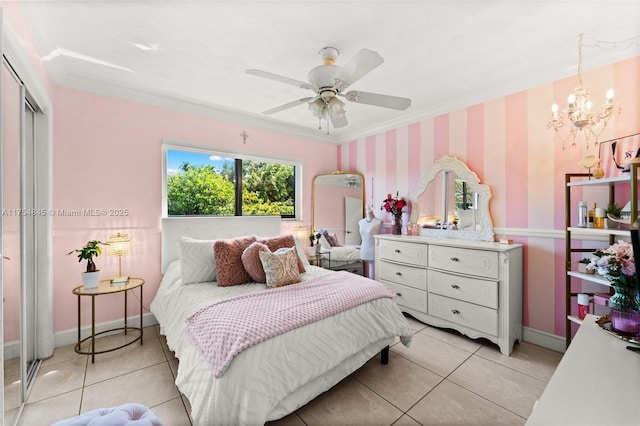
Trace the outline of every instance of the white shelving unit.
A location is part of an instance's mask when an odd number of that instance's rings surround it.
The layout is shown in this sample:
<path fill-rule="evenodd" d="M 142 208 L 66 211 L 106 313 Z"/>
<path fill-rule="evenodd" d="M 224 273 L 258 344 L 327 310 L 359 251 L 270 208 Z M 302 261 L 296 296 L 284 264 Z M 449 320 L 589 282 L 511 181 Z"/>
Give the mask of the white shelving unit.
<path fill-rule="evenodd" d="M 633 182 L 630 186 L 630 196 L 631 210 L 630 224 L 635 223 L 638 218 L 638 170 L 640 163 L 631 163 L 629 175 L 599 179 L 593 179 L 588 173 L 565 174 L 565 220 L 566 226 L 565 230 L 566 238 L 565 242 L 566 248 L 565 258 L 566 278 L 566 293 L 565 297 L 566 319 L 566 346 L 568 347 L 571 342 L 572 323 L 583 324 L 579 318 L 571 315 L 572 300 L 577 296 L 578 292 L 572 291 L 572 285 L 575 281 L 596 283 L 603 286 L 610 287 L 609 281 L 598 275 L 582 273 L 572 270 L 572 253 L 590 253 L 594 250 L 575 246 L 575 242 L 582 240 L 595 239 L 608 239 L 610 245 L 619 237 L 629 237 L 629 229 L 604 229 L 582 228 L 571 226 L 571 219 L 574 215 L 573 203 L 571 195 L 572 188 L 579 187 L 597 186 L 608 188 L 609 204 L 615 202 L 615 186 L 628 185 Z"/>

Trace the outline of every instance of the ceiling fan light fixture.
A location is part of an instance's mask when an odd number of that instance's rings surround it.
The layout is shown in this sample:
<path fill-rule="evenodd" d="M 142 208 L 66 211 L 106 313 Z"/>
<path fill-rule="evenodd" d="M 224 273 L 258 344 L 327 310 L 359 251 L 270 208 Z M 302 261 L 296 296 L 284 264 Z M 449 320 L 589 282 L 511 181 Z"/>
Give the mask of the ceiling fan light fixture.
<path fill-rule="evenodd" d="M 322 119 L 326 116 L 325 105 L 322 99 L 317 99 L 314 101 L 309 103 L 308 108 L 312 113 L 313 116 Z"/>
<path fill-rule="evenodd" d="M 345 113 L 344 106 L 345 106 L 344 102 L 340 101 L 338 98 L 334 97 L 329 100 L 328 105 L 333 115 L 338 116 L 344 115 Z"/>
<path fill-rule="evenodd" d="M 320 48 L 319 54 L 323 60 L 323 64 L 326 65 L 334 65 L 336 60 L 339 55 L 339 50 L 333 47 L 325 47 L 321 49 Z"/>

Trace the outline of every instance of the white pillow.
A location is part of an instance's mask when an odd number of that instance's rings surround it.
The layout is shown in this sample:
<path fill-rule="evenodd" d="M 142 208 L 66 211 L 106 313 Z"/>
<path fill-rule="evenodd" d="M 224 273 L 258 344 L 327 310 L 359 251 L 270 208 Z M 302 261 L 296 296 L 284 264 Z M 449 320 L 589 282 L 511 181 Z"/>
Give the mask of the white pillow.
<path fill-rule="evenodd" d="M 301 260 L 303 265 L 306 269 L 310 264 L 307 258 L 304 245 L 302 241 L 295 236 L 294 235 L 295 244 L 299 259 Z"/>
<path fill-rule="evenodd" d="M 188 284 L 206 282 L 211 282 L 216 280 L 216 266 L 213 248 L 215 240 L 199 240 L 183 236 L 181 238 L 181 255 L 180 262 L 181 266 L 182 284 Z"/>

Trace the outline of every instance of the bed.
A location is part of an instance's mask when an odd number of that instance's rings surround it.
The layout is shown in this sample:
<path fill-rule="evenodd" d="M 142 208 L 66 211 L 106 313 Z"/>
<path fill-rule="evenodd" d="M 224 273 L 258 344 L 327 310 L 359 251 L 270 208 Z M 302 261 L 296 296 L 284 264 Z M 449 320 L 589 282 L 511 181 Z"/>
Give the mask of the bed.
<path fill-rule="evenodd" d="M 200 313 L 218 305 L 211 304 L 216 301 L 223 303 L 256 295 L 267 295 L 265 284 L 250 283 L 221 287 L 214 282 L 182 283 L 183 278 L 188 281 L 189 266 L 182 267 L 191 256 L 180 257 L 186 240 L 207 242 L 247 235 L 257 235 L 265 238 L 278 236 L 280 231 L 280 218 L 263 217 L 255 218 L 236 217 L 232 218 L 175 218 L 163 219 L 162 249 L 162 282 L 150 307 L 170 348 L 179 360 L 176 384 L 190 401 L 194 423 L 200 425 L 231 424 L 260 424 L 286 416 L 336 384 L 379 353 L 388 353 L 388 347 L 398 337 L 408 347 L 413 333 L 394 300 L 388 297 L 377 298 L 327 317 L 292 329 L 248 347 L 235 355 L 222 372 L 215 373 L 210 360 L 197 343 L 192 329 L 187 325 Z M 305 272 L 300 275 L 301 283 L 274 289 L 280 291 L 299 291 L 321 279 L 337 280 L 347 276 L 360 280 L 367 280 L 367 285 L 381 287 L 379 283 L 345 272 L 336 272 L 310 265 L 302 255 Z"/>
<path fill-rule="evenodd" d="M 360 256 L 360 246 L 349 246 L 327 247 L 323 245 L 319 254 L 322 255 L 322 261 L 320 266 L 326 269 L 337 271 L 346 271 L 360 275 L 364 274 L 363 262 Z"/>

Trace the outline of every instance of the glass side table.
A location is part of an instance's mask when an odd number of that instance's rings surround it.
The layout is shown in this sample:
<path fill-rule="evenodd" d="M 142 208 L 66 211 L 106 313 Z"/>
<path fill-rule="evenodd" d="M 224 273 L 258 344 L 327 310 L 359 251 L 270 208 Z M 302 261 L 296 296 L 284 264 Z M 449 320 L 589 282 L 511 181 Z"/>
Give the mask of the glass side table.
<path fill-rule="evenodd" d="M 140 278 L 130 278 L 126 283 L 118 285 L 112 285 L 110 280 L 101 280 L 97 288 L 86 289 L 82 286 L 75 287 L 71 292 L 77 296 L 78 304 L 78 341 L 74 349 L 76 353 L 82 354 L 91 355 L 91 362 L 94 363 L 96 354 L 100 354 L 117 350 L 132 344 L 139 340 L 141 345 L 143 344 L 143 288 L 145 281 Z M 95 300 L 97 296 L 124 292 L 124 326 L 107 330 L 97 333 L 95 331 Z M 125 335 L 130 331 L 139 331 L 139 336 L 133 340 L 117 347 L 105 350 L 95 351 L 95 340 L 96 336 L 107 333 L 113 332 L 119 330 L 123 330 Z M 140 287 L 140 327 L 132 327 L 127 325 L 127 296 L 129 291 Z M 82 339 L 81 336 L 81 296 L 91 296 L 91 335 Z M 90 351 L 82 351 L 82 344 L 90 339 Z"/>

